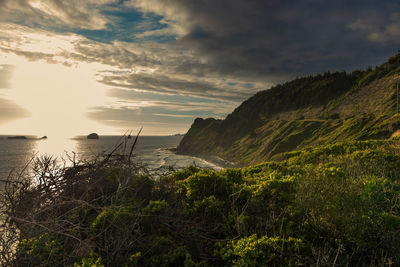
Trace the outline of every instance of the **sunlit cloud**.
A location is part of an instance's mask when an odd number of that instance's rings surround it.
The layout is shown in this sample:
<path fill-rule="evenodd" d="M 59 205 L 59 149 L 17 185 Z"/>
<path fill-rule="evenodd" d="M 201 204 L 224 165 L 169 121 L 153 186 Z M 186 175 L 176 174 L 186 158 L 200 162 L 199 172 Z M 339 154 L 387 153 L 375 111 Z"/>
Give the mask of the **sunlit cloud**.
<path fill-rule="evenodd" d="M 10 21 L 32 26 L 37 25 L 41 25 L 47 27 L 74 27 L 94 30 L 99 29 L 103 29 L 106 25 L 109 22 L 101 12 L 102 8 L 106 5 L 118 2 L 117 0 L 87 0 L 83 1 L 77 0 L 70 0 L 66 1 L 52 0 L 43 1 L 39 0 L 4 0 L 0 2 L 0 13 L 1 17 L 0 21 Z"/>

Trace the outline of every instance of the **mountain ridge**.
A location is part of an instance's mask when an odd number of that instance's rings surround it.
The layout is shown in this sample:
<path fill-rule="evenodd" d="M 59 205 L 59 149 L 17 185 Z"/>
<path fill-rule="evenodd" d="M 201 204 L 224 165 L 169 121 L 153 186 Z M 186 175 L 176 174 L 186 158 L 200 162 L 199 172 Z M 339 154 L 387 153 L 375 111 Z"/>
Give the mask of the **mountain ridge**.
<path fill-rule="evenodd" d="M 235 163 L 239 166 L 245 166 L 262 162 L 272 159 L 280 159 L 284 153 L 309 147 L 335 143 L 341 141 L 379 139 L 386 139 L 392 137 L 400 127 L 400 117 L 396 111 L 396 91 L 395 84 L 400 77 L 400 54 L 392 57 L 383 65 L 363 71 L 358 70 L 350 73 L 342 72 L 327 73 L 299 78 L 257 93 L 245 101 L 223 120 L 197 118 L 178 146 L 177 152 L 181 154 L 217 156 L 221 158 Z"/>

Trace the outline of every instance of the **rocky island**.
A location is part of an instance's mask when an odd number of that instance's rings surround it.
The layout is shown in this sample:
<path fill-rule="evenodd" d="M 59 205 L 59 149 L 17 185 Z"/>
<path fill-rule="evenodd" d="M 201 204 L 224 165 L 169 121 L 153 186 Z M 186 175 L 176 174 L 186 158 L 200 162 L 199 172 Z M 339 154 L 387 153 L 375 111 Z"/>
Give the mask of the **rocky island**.
<path fill-rule="evenodd" d="M 29 139 L 25 136 L 9 136 L 11 137 L 7 137 L 7 139 L 11 139 L 22 140 Z"/>
<path fill-rule="evenodd" d="M 88 135 L 87 138 L 88 139 L 99 139 L 99 135 L 96 133 L 92 133 Z"/>

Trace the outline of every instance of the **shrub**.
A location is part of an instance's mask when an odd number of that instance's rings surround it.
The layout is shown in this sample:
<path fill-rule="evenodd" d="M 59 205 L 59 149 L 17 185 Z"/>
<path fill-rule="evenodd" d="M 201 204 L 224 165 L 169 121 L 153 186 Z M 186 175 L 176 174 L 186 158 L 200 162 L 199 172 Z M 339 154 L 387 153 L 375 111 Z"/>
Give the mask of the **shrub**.
<path fill-rule="evenodd" d="M 231 241 L 227 243 L 218 243 L 215 254 L 221 258 L 226 266 L 274 266 L 278 265 L 283 266 L 295 266 L 302 265 L 300 259 L 301 251 L 304 245 L 300 239 L 290 237 L 287 239 L 280 237 L 270 237 L 264 236 L 258 239 L 256 234 L 250 236 L 236 241 Z"/>

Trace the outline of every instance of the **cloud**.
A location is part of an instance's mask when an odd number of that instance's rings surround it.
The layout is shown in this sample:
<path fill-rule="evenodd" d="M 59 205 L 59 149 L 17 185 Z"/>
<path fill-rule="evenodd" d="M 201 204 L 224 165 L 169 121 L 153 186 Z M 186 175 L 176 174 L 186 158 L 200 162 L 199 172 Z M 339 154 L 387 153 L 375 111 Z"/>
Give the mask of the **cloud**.
<path fill-rule="evenodd" d="M 0 125 L 16 120 L 24 118 L 29 117 L 30 113 L 10 100 L 4 98 L 0 98 Z"/>
<path fill-rule="evenodd" d="M 4 64 L 0 64 L 0 89 L 7 89 L 11 88 L 10 80 L 11 80 L 12 75 L 14 67 L 13 65 Z"/>
<path fill-rule="evenodd" d="M 112 86 L 123 88 L 130 88 L 141 91 L 156 92 L 166 94 L 178 94 L 189 95 L 195 97 L 199 97 L 229 101 L 238 102 L 249 96 L 249 93 L 241 91 L 228 90 L 229 86 L 225 85 L 224 87 L 218 86 L 210 82 L 200 80 L 189 76 L 185 79 L 182 77 L 172 77 L 161 74 L 150 74 L 141 73 L 137 74 L 122 74 L 111 76 L 104 76 L 101 81 L 103 83 Z"/>
<path fill-rule="evenodd" d="M 360 1 L 356 0 L 320 1 L 314 0 L 286 1 L 274 1 L 256 0 L 252 1 L 232 0 L 212 0 L 198 1 L 176 0 L 131 0 L 129 4 L 143 11 L 162 15 L 173 24 L 181 27 L 178 43 L 190 47 L 208 58 L 208 65 L 221 75 L 230 74 L 253 77 L 268 76 L 283 80 L 298 75 L 329 70 L 349 70 L 367 65 L 380 63 L 376 58 L 382 59 L 395 52 L 394 42 L 399 35 L 396 11 L 400 8 L 398 1 L 391 0 L 382 2 L 378 0 Z M 373 21 L 374 26 L 365 28 L 354 27 L 359 19 L 364 25 L 372 18 L 377 17 Z M 377 41 L 381 42 L 380 46 L 375 45 Z"/>
<path fill-rule="evenodd" d="M 89 29 L 104 29 L 116 23 L 121 28 L 123 23 L 132 23 L 132 36 L 136 36 L 138 43 L 113 41 L 108 48 L 100 42 L 78 43 L 74 52 L 65 52 L 64 56 L 78 60 L 96 61 L 124 68 L 166 66 L 181 74 L 186 73 L 199 77 L 209 76 L 234 77 L 238 80 L 250 80 L 263 82 L 265 90 L 270 85 L 299 75 L 328 70 L 350 70 L 364 66 L 377 64 L 396 50 L 400 24 L 398 10 L 400 4 L 393 0 L 383 2 L 376 0 L 363 1 L 355 0 L 340 0 L 328 3 L 314 0 L 278 1 L 207 0 L 203 1 L 173 0 L 141 0 L 119 1 L 113 0 L 93 1 L 72 1 L 55 0 L 43 1 L 3 0 L 1 6 L 3 21 L 23 23 L 12 18 L 21 17 L 36 21 L 26 24 L 31 26 L 38 22 L 42 29 L 51 29 L 48 18 L 52 18 L 69 27 L 81 27 Z M 157 39 L 145 39 L 151 37 L 160 38 L 176 35 L 176 41 L 165 44 L 159 43 Z M 116 35 L 110 27 L 109 32 L 101 32 L 105 41 L 109 35 Z M 158 19 L 144 20 L 152 14 L 160 15 Z M 139 20 L 125 21 L 130 13 Z M 126 13 L 116 12 L 124 6 L 128 9 Z M 148 15 L 144 15 L 128 8 L 133 8 Z M 97 42 L 102 36 L 97 36 Z M 144 40 L 149 42 L 139 43 Z"/>
<path fill-rule="evenodd" d="M 116 67 L 119 71 L 104 72 L 99 74 L 99 81 L 107 85 L 122 88 L 143 91 L 156 92 L 166 94 L 180 94 L 239 102 L 260 90 L 265 89 L 274 84 L 275 80 L 269 76 L 247 77 L 237 77 L 233 74 L 228 73 L 222 76 L 209 64 L 205 56 L 193 50 L 188 50 L 185 46 L 174 43 L 131 43 L 115 41 L 111 44 L 106 44 L 94 42 L 79 44 L 75 47 L 76 52 L 65 56 L 69 58 L 75 58 L 89 62 L 98 61 L 103 64 Z M 254 82 L 253 88 L 248 86 L 248 82 Z"/>
<path fill-rule="evenodd" d="M 372 15 L 367 13 L 362 15 L 353 22 L 348 25 L 351 29 L 364 33 L 367 37 L 369 41 L 384 44 L 392 43 L 393 44 L 398 44 L 400 35 L 400 12 L 392 12 L 391 9 L 396 7 L 396 6 L 392 6 L 389 8 L 388 6 L 387 14 L 378 13 Z M 399 4 L 397 6 L 397 11 L 400 6 Z"/>
<path fill-rule="evenodd" d="M 256 81 L 251 77 L 243 78 L 228 74 L 221 76 L 210 67 L 205 57 L 194 51 L 189 51 L 183 46 L 170 43 L 132 43 L 117 41 L 110 43 L 105 43 L 89 40 L 77 34 L 62 34 L 41 30 L 35 30 L 25 26 L 14 26 L 4 23 L 0 28 L 0 50 L 22 56 L 32 61 L 42 60 L 52 64 L 57 63 L 72 66 L 82 63 L 96 63 L 101 65 L 103 70 L 97 74 L 98 81 L 112 87 L 117 87 L 139 91 L 143 91 L 164 94 L 186 95 L 214 99 L 220 99 L 238 103 L 258 91 L 271 86 L 273 82 L 268 82 L 266 77 L 261 77 Z M 248 82 L 253 82 L 255 86 L 249 87 Z"/>
<path fill-rule="evenodd" d="M 26 25 L 34 26 L 37 25 L 48 26 L 53 23 L 52 27 L 57 26 L 66 26 L 74 28 L 82 28 L 95 30 L 105 28 L 109 21 L 107 19 L 101 12 L 105 6 L 119 1 L 116 0 L 87 0 L 83 1 L 77 0 L 49 0 L 45 1 L 37 0 L 2 0 L 0 3 L 0 21 L 15 22 Z"/>
<path fill-rule="evenodd" d="M 221 115 L 202 107 L 202 110 L 176 110 L 171 102 L 168 107 L 154 103 L 154 106 L 138 107 L 131 108 L 127 107 L 121 107 L 117 108 L 113 107 L 97 107 L 92 109 L 86 116 L 107 126 L 117 127 L 121 129 L 135 129 L 143 126 L 144 134 L 151 132 L 159 134 L 171 134 L 179 132 L 185 132 L 196 117 L 221 117 L 218 115 Z"/>
<path fill-rule="evenodd" d="M 95 66 L 97 71 L 96 80 L 109 88 L 109 102 L 90 111 L 88 117 L 114 125 L 129 125 L 139 118 L 155 125 L 165 119 L 179 125 L 187 125 L 191 116 L 222 116 L 232 111 L 235 106 L 258 91 L 270 88 L 274 84 L 302 75 L 330 70 L 351 70 L 379 64 L 397 51 L 400 41 L 400 2 L 392 0 L 346 0 L 328 1 L 306 0 L 291 1 L 261 0 L 204 0 L 200 1 L 182 0 L 94 0 L 82 1 L 50 0 L 46 1 L 22 0 L 0 0 L 0 52 L 10 53 L 36 61 L 40 60 L 52 64 L 62 64 L 76 68 L 83 64 Z M 6 79 L 0 77 L 0 83 Z"/>
<path fill-rule="evenodd" d="M 109 92 L 109 97 L 113 98 L 117 101 L 113 101 L 104 106 L 93 107 L 87 114 L 88 118 L 98 121 L 108 126 L 120 127 L 126 129 L 143 126 L 146 131 L 160 125 L 164 132 L 168 130 L 168 125 L 173 128 L 169 129 L 169 133 L 184 132 L 192 123 L 195 118 L 200 117 L 206 118 L 211 117 L 218 118 L 222 118 L 236 106 L 234 103 L 195 97 L 190 96 L 164 95 L 153 93 L 121 89 L 114 89 Z"/>

